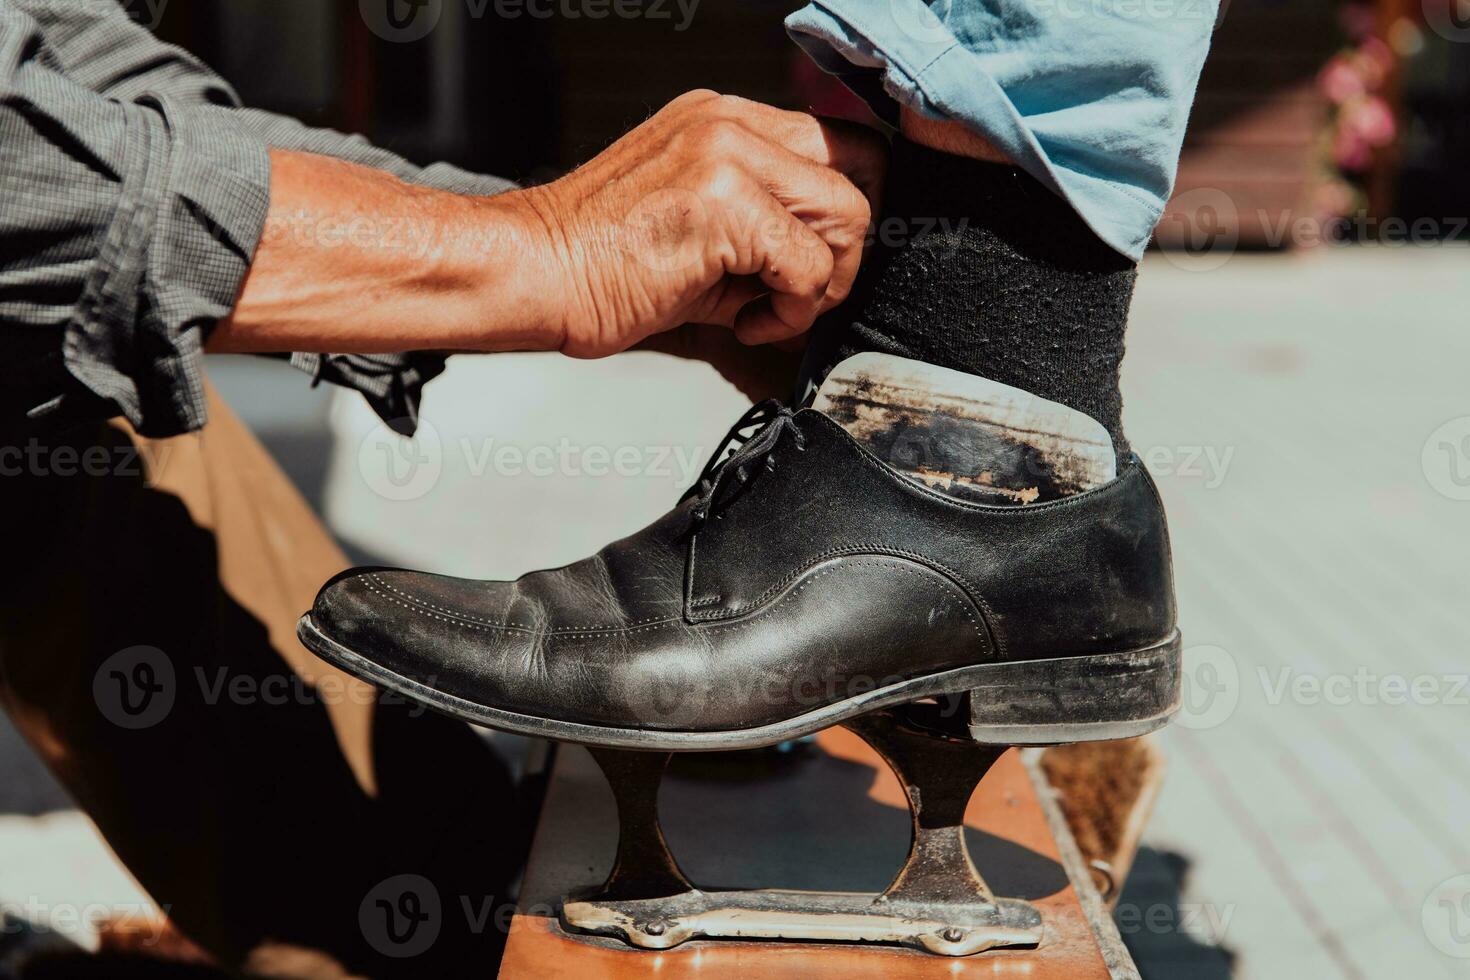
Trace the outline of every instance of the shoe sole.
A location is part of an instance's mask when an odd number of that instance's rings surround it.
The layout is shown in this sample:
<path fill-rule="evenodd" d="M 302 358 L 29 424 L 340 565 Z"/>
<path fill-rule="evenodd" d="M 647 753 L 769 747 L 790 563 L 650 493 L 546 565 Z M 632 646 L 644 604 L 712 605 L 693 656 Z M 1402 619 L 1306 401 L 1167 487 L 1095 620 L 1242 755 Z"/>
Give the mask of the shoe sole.
<path fill-rule="evenodd" d="M 1179 709 L 1181 688 L 1180 637 L 1177 631 L 1164 641 L 1138 650 L 1117 653 L 973 665 L 911 679 L 850 697 L 786 720 L 746 729 L 723 731 L 649 730 L 595 725 L 540 717 L 488 707 L 438 690 L 376 664 L 319 632 L 308 613 L 298 621 L 297 636 L 311 652 L 357 677 L 465 722 L 527 736 L 600 747 L 669 751 L 711 751 L 759 748 L 801 738 L 873 710 L 925 699 L 965 696 L 969 710 L 968 729 L 975 742 L 998 745 L 1046 745 L 1136 737 L 1163 727 Z"/>

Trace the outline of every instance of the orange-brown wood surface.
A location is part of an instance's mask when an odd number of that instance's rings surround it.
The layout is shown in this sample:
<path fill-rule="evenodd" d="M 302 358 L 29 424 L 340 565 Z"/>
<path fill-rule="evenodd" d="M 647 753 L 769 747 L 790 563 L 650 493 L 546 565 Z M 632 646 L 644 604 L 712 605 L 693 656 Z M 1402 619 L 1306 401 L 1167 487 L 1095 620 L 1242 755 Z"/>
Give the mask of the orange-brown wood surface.
<path fill-rule="evenodd" d="M 999 950 L 953 959 L 889 947 L 694 941 L 663 953 L 634 950 L 613 941 L 572 938 L 562 931 L 554 916 L 555 902 L 566 890 L 600 881 L 611 859 L 617 835 L 612 800 L 598 771 L 582 748 L 563 748 L 557 759 L 500 975 L 503 980 L 537 980 L 654 977 L 664 980 L 719 977 L 801 978 L 840 977 L 844 979 L 1023 977 L 1033 980 L 1086 980 L 1109 976 L 1089 920 L 1068 877 L 1030 777 L 1015 752 L 1006 753 L 972 797 L 967 813 L 968 839 L 978 866 L 997 893 L 1031 900 L 1042 910 L 1046 932 L 1043 944 L 1032 950 Z M 692 880 L 706 887 L 783 887 L 881 891 L 901 863 L 907 847 L 908 810 L 897 781 L 866 744 L 845 730 L 831 729 L 795 757 L 750 756 L 679 757 L 660 794 L 663 823 L 672 850 Z"/>

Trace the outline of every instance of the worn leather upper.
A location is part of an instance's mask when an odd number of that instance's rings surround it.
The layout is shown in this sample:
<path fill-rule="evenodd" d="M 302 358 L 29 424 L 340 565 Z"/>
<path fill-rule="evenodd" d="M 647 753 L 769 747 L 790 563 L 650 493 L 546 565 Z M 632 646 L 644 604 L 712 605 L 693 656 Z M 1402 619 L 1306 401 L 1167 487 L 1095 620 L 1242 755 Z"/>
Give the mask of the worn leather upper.
<path fill-rule="evenodd" d="M 744 728 L 778 721 L 894 680 L 997 659 L 1044 658 L 1135 649 L 1170 636 L 1176 624 L 1167 533 L 1156 490 L 1135 458 L 1111 484 L 1064 500 L 1020 508 L 965 503 L 915 483 L 886 466 L 825 415 L 800 411 L 746 481 L 721 477 L 708 499 L 689 498 L 653 525 L 571 566 L 529 574 L 514 582 L 481 582 L 395 569 L 356 569 L 325 585 L 311 614 L 318 631 L 391 671 L 460 698 L 497 709 L 581 723 L 692 731 Z"/>

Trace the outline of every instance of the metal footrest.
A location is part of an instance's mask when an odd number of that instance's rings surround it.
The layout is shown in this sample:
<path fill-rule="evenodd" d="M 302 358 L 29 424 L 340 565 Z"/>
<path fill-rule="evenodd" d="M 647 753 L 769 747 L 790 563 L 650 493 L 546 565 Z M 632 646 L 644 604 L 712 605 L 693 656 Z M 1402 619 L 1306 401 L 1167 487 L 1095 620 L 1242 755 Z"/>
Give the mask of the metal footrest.
<path fill-rule="evenodd" d="M 946 956 L 964 956 L 1003 946 L 1035 946 L 1042 938 L 1042 920 L 1034 906 L 1018 900 L 927 906 L 885 900 L 871 894 L 764 890 L 713 892 L 693 890 L 671 897 L 620 902 L 566 901 L 562 916 L 565 926 L 589 933 L 616 937 L 642 949 L 667 949 L 692 939 L 742 939 L 898 944 Z"/>
<path fill-rule="evenodd" d="M 893 882 L 882 894 L 830 893 L 773 890 L 703 891 L 690 884 L 669 851 L 657 818 L 657 793 L 670 753 L 591 749 L 615 793 L 620 823 L 618 853 L 604 886 L 564 898 L 559 918 L 568 931 L 620 938 L 638 949 L 667 949 L 693 939 L 748 939 L 897 944 L 947 956 L 964 956 L 999 947 L 1039 945 L 1045 936 L 1040 912 L 1026 901 L 996 898 L 975 868 L 964 840 L 964 812 L 975 786 L 1006 749 L 977 743 L 960 733 L 935 705 L 919 704 L 868 714 L 847 724 L 888 762 L 905 789 L 913 821 L 909 857 Z"/>

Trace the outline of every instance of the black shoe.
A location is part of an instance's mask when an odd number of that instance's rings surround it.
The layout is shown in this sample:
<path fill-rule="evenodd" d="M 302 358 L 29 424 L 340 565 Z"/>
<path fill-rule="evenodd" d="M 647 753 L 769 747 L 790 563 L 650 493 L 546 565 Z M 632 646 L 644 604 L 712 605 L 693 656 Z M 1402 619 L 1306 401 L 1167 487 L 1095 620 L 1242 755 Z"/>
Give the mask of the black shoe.
<path fill-rule="evenodd" d="M 355 569 L 328 582 L 298 629 L 308 648 L 350 672 L 467 721 L 525 734 L 596 745 L 677 750 L 754 747 L 800 737 L 877 708 L 926 698 L 954 696 L 974 739 L 1001 744 L 1043 744 L 1138 735 L 1163 725 L 1178 707 L 1179 649 L 1166 522 L 1156 489 L 1135 456 L 1111 482 L 1064 499 L 1024 506 L 981 505 L 927 488 L 888 466 L 825 414 L 767 403 L 752 409 L 734 431 L 761 427 L 661 520 L 585 560 L 509 582 L 475 581 L 397 569 Z"/>

